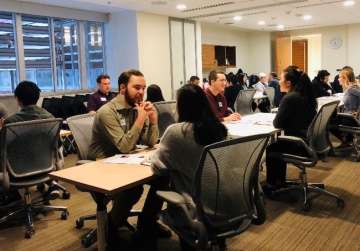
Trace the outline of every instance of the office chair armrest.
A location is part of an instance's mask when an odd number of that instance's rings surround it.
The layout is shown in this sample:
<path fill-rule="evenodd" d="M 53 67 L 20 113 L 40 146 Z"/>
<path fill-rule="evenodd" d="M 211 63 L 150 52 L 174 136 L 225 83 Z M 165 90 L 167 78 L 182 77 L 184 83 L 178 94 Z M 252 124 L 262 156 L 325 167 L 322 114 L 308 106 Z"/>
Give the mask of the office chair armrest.
<path fill-rule="evenodd" d="M 171 191 L 156 191 L 157 195 L 169 204 L 178 207 L 184 214 L 186 218 L 184 219 L 186 223 L 186 225 L 190 226 L 192 228 L 197 228 L 194 217 L 192 217 L 192 212 L 196 211 L 196 206 L 190 196 L 185 193 L 181 194 Z"/>
<path fill-rule="evenodd" d="M 360 134 L 360 127 L 355 127 L 349 126 L 339 125 L 338 127 L 340 131 L 348 133 L 356 134 Z"/>
<path fill-rule="evenodd" d="M 302 138 L 293 136 L 279 136 L 277 139 L 278 141 L 291 142 L 295 144 L 297 144 L 305 149 L 305 150 L 310 157 L 310 158 L 315 160 L 317 159 L 317 155 L 316 154 L 307 144 Z M 305 158 L 302 156 L 297 156 L 300 161 L 301 158 Z M 307 159 L 310 159 L 308 158 L 304 157 Z M 289 153 L 288 155 L 290 155 Z M 295 156 L 294 154 L 293 156 Z"/>
<path fill-rule="evenodd" d="M 80 165 L 88 163 L 93 162 L 93 160 L 78 160 L 76 163 L 76 165 Z"/>
<path fill-rule="evenodd" d="M 175 205 L 179 206 L 186 203 L 185 197 L 182 195 L 176 192 L 170 191 L 157 191 L 156 194 L 165 201 L 171 204 L 175 204 Z"/>

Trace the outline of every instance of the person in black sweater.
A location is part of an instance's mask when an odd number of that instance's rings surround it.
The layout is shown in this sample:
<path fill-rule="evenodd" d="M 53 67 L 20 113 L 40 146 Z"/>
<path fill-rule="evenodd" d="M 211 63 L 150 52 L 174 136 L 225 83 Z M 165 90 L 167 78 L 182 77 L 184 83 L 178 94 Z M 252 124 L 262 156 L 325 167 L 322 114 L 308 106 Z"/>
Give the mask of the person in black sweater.
<path fill-rule="evenodd" d="M 245 79 L 245 74 L 241 74 L 243 73 L 237 75 L 233 75 L 232 80 L 231 78 L 232 85 L 229 86 L 225 88 L 225 92 L 224 95 L 226 98 L 228 106 L 229 107 L 234 111 L 235 111 L 234 106 L 235 102 L 240 90 L 244 90 L 244 86 L 246 86 Z"/>
<path fill-rule="evenodd" d="M 326 70 L 320 70 L 317 75 L 314 79 L 312 83 L 313 92 L 315 97 L 316 98 L 326 96 L 330 96 L 334 93 L 335 93 L 332 88 L 331 85 L 328 84 L 330 73 Z"/>
<path fill-rule="evenodd" d="M 306 132 L 316 113 L 317 103 L 312 92 L 311 82 L 307 74 L 300 71 L 295 67 L 290 66 L 284 70 L 281 76 L 280 85 L 281 91 L 287 93 L 281 100 L 278 112 L 273 123 L 275 128 L 280 128 L 284 130 L 285 135 L 300 137 L 306 140 Z M 306 156 L 306 151 L 297 145 L 292 143 L 276 142 L 269 145 L 266 150 L 266 161 L 267 173 L 266 184 L 263 188 L 266 195 L 271 195 L 271 191 L 281 188 L 285 186 L 286 172 L 286 163 L 275 153 L 281 153 L 298 154 Z"/>

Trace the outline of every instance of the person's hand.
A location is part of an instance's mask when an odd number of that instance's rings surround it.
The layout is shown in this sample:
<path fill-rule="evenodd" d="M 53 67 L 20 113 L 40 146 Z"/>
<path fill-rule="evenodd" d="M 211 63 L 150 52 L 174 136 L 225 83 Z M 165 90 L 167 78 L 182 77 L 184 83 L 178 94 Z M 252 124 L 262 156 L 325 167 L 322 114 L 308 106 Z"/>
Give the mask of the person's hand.
<path fill-rule="evenodd" d="M 224 121 L 237 121 L 241 119 L 241 115 L 238 113 L 231 113 L 233 114 L 228 115 L 230 116 L 224 117 Z"/>
<path fill-rule="evenodd" d="M 137 111 L 137 117 L 135 123 L 138 126 L 136 127 L 142 128 L 148 116 L 148 114 L 145 109 L 145 103 L 141 103 L 139 104 L 135 104 L 135 108 Z"/>
<path fill-rule="evenodd" d="M 145 110 L 147 112 L 149 119 L 150 123 L 153 124 L 157 124 L 158 122 L 158 118 L 157 113 L 155 108 L 151 102 L 147 101 L 148 102 L 144 102 Z"/>

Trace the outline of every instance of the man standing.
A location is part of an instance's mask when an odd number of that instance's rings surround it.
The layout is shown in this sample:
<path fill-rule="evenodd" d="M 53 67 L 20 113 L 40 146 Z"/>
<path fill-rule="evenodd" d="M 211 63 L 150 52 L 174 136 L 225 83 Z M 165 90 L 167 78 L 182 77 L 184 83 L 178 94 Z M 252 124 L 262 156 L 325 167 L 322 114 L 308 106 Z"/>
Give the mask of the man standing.
<path fill-rule="evenodd" d="M 227 102 L 224 94 L 226 83 L 226 77 L 224 72 L 220 71 L 215 71 L 215 70 L 210 72 L 209 77 L 209 88 L 204 91 L 207 97 L 211 107 L 213 111 L 220 121 L 233 121 L 240 120 L 240 114 L 236 113 L 232 113 L 228 109 Z"/>
<path fill-rule="evenodd" d="M 99 109 L 96 113 L 93 128 L 92 140 L 89 151 L 89 158 L 92 159 L 109 157 L 121 153 L 128 153 L 136 148 L 136 143 L 144 144 L 150 146 L 156 145 L 159 135 L 158 124 L 158 117 L 155 109 L 151 102 L 143 102 L 143 98 L 146 84 L 143 74 L 139 71 L 135 70 L 129 70 L 121 74 L 118 79 L 119 93 L 116 97 Z M 151 250 L 156 248 L 156 236 L 159 232 L 159 225 L 156 224 L 157 216 L 161 209 L 163 202 L 156 196 L 156 189 L 167 187 L 167 180 L 160 177 L 152 181 L 150 190 L 148 194 L 141 214 L 138 219 L 138 230 L 143 239 L 142 243 L 146 243 Z M 109 245 L 115 245 L 117 240 L 116 235 L 117 229 L 125 224 L 132 206 L 139 200 L 143 191 L 143 186 L 139 185 L 131 189 L 126 190 L 115 195 L 113 199 L 113 206 L 109 216 Z"/>
<path fill-rule="evenodd" d="M 98 87 L 98 90 L 90 96 L 88 101 L 87 108 L 90 113 L 95 113 L 101 106 L 105 104 L 109 101 L 114 97 L 115 97 L 115 94 L 111 92 L 111 86 L 110 77 L 106 74 L 101 74 L 96 79 Z"/>

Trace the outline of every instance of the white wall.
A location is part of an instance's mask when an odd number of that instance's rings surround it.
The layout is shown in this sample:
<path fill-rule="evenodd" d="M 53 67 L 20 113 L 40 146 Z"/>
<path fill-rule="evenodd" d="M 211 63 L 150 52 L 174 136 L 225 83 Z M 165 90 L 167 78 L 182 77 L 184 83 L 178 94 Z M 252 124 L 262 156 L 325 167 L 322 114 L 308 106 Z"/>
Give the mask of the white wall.
<path fill-rule="evenodd" d="M 242 30 L 224 25 L 206 23 L 202 23 L 201 26 L 202 34 L 201 32 L 202 43 L 205 44 L 221 45 L 226 46 L 236 46 L 236 68 L 227 68 L 226 72 L 235 72 L 241 67 L 245 72 L 250 73 L 269 72 L 271 69 L 271 36 L 270 32 L 255 32 L 247 30 Z M 205 78 L 208 72 L 204 72 Z"/>
<path fill-rule="evenodd" d="M 207 44 L 229 46 L 236 46 L 236 68 L 227 68 L 227 72 L 232 71 L 236 72 L 241 67 L 244 71 L 247 71 L 249 67 L 248 60 L 248 52 L 249 48 L 248 39 L 248 32 L 239 30 L 229 26 L 207 23 L 201 23 L 201 39 L 202 44 Z M 207 77 L 208 71 L 203 73 L 204 77 L 208 78 Z"/>
<path fill-rule="evenodd" d="M 303 36 L 316 34 L 321 35 L 321 68 L 326 69 L 332 74 L 332 78 L 336 73 L 336 69 L 340 68 L 346 65 L 349 65 L 353 67 L 356 74 L 360 73 L 360 46 L 359 48 L 360 40 L 360 24 L 352 24 L 350 25 L 333 26 L 320 28 L 290 31 L 286 33 L 292 36 Z M 335 38 L 340 38 L 343 42 L 342 46 L 336 50 L 330 46 L 330 41 Z"/>
<path fill-rule="evenodd" d="M 165 99 L 171 99 L 171 80 L 170 57 L 169 27 L 168 18 L 169 17 L 144 13 L 138 12 L 137 15 L 138 44 L 139 52 L 139 68 L 144 74 L 147 84 L 156 84 L 160 86 L 162 90 Z"/>
<path fill-rule="evenodd" d="M 248 51 L 249 55 L 248 56 L 248 66 L 247 73 L 252 74 L 256 74 L 262 72 L 267 73 L 271 71 L 271 36 L 270 32 L 251 32 L 248 36 L 249 49 Z"/>
<path fill-rule="evenodd" d="M 137 32 L 137 17 L 136 12 L 124 10 L 120 12 L 109 15 L 109 22 L 105 25 L 106 61 L 107 71 L 111 78 L 112 86 L 113 90 L 117 90 L 117 79 L 120 73 L 128 69 L 139 69 L 138 39 Z"/>

